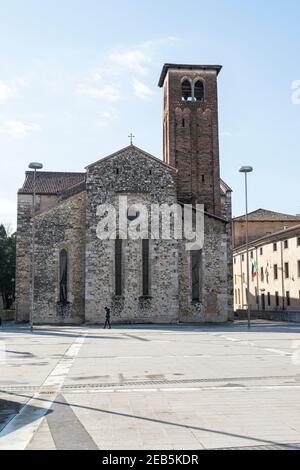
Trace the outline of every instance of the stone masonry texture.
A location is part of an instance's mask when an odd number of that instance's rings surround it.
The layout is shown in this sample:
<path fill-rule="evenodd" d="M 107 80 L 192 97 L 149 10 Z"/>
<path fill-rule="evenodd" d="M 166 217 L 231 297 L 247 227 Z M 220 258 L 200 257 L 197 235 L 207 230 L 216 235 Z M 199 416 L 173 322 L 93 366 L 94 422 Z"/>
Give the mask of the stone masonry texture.
<path fill-rule="evenodd" d="M 232 319 L 232 245 L 231 222 L 231 190 L 219 177 L 219 165 L 217 98 L 217 70 L 200 68 L 170 69 L 164 80 L 164 162 L 131 145 L 88 166 L 85 173 L 72 174 L 72 178 L 67 178 L 68 173 L 43 173 L 43 178 L 39 181 L 35 212 L 35 265 L 34 322 L 58 324 L 101 323 L 105 321 L 105 306 L 110 307 L 112 322 L 127 323 L 224 322 Z M 192 301 L 192 281 L 191 252 L 186 250 L 185 240 L 149 238 L 149 295 L 143 296 L 142 240 L 122 239 L 121 270 L 121 295 L 116 295 L 115 239 L 99 239 L 97 229 L 102 219 L 97 210 L 103 204 L 109 204 L 117 210 L 120 198 L 126 196 L 128 206 L 143 204 L 150 211 L 152 205 L 172 205 L 178 203 L 203 204 L 206 210 L 204 218 L 204 245 L 202 250 L 199 301 Z M 32 194 L 23 188 L 18 195 L 17 263 L 16 290 L 17 321 L 28 321 L 30 308 L 32 233 Z M 204 100 L 199 102 L 182 102 L 181 97 L 181 83 L 185 77 L 193 83 L 200 78 L 204 84 Z M 59 255 L 61 250 L 66 250 L 68 255 L 67 303 L 61 305 L 59 291 Z M 52 184 L 53 177 L 59 184 L 59 188 Z M 115 232 L 120 231 L 118 218 Z M 33 176 L 26 173 L 26 181 Z M 42 186 L 47 183 L 47 190 Z"/>

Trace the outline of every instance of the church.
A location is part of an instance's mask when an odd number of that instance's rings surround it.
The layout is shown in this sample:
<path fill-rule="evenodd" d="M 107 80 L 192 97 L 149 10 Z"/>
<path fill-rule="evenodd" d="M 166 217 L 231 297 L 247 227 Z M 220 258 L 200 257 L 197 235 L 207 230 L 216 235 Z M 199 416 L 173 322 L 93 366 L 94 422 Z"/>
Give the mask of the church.
<path fill-rule="evenodd" d="M 104 323 L 106 306 L 110 308 L 112 323 L 189 323 L 226 322 L 233 318 L 232 278 L 231 188 L 220 178 L 217 81 L 221 65 L 164 64 L 158 84 L 163 90 L 163 159 L 157 158 L 132 144 L 88 165 L 84 172 L 57 172 L 27 171 L 23 185 L 18 193 L 16 294 L 16 322 L 27 322 L 32 314 L 33 324 L 57 324 Z M 140 214 L 133 208 L 141 205 L 148 207 L 155 205 L 189 205 L 194 208 L 199 204 L 203 206 L 204 236 L 203 246 L 188 251 L 185 239 L 143 237 L 136 239 L 122 237 L 118 226 L 115 236 L 105 239 L 97 235 L 100 220 L 99 207 L 116 207 L 120 198 L 125 196 L 129 207 L 127 215 L 129 223 L 134 223 Z"/>

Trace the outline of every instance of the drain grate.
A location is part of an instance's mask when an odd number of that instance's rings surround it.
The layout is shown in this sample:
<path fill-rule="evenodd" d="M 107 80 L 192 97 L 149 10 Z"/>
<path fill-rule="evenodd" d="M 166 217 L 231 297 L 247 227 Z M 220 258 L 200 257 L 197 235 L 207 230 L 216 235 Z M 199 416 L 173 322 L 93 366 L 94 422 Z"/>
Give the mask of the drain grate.
<path fill-rule="evenodd" d="M 135 386 L 163 385 L 182 385 L 200 383 L 220 383 L 243 382 L 271 380 L 286 379 L 298 381 L 300 380 L 300 375 L 293 375 L 291 376 L 278 376 L 234 377 L 212 378 L 179 379 L 163 380 L 130 381 L 106 383 L 101 383 L 73 384 L 63 385 L 61 391 L 76 390 L 94 389 L 117 388 L 121 388 Z M 35 386 L 31 386 L 17 386 L 1 387 L 0 392 L 35 392 L 39 391 L 42 393 L 51 393 L 55 392 L 55 388 L 48 388 L 43 390 L 43 387 Z"/>

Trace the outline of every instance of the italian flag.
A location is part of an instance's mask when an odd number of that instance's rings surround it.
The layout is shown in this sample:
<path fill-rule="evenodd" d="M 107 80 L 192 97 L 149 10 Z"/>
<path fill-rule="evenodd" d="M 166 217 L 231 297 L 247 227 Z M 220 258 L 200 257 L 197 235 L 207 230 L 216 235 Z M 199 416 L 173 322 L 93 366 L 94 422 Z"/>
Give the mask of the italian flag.
<path fill-rule="evenodd" d="M 253 258 L 252 261 L 252 277 L 256 277 L 257 275 L 257 264 L 255 260 Z"/>

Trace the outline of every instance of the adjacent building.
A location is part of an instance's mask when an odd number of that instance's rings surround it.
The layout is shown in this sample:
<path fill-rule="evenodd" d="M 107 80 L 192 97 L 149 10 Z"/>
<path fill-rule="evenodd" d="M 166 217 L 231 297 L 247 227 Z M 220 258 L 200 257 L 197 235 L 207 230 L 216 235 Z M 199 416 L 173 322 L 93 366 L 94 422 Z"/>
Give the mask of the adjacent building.
<path fill-rule="evenodd" d="M 270 235 L 272 234 L 300 224 L 300 216 L 281 213 L 260 208 L 248 214 L 248 228 L 249 240 L 250 242 L 266 235 Z M 233 218 L 233 244 L 235 248 L 246 243 L 246 219 L 245 215 Z"/>
<path fill-rule="evenodd" d="M 290 219 L 286 222 L 293 226 L 270 234 L 266 235 L 255 240 L 250 241 L 249 248 L 249 275 L 250 279 L 249 294 L 249 303 L 252 310 L 273 310 L 300 311 L 300 224 L 294 226 L 294 219 Z M 245 244 L 235 248 L 233 254 L 234 296 L 234 309 L 238 310 L 247 308 L 246 294 L 247 282 L 247 254 Z M 278 223 L 282 223 L 284 218 Z M 277 221 L 273 223 L 276 225 Z"/>

